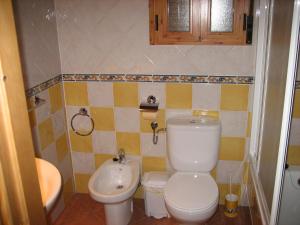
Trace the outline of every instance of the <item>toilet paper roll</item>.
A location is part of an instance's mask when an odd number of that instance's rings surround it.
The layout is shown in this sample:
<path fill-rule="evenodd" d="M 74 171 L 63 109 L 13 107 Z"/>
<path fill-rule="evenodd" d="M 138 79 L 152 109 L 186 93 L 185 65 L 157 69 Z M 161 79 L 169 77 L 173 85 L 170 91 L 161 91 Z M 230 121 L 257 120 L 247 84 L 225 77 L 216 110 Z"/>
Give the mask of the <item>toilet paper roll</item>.
<path fill-rule="evenodd" d="M 142 118 L 146 120 L 156 120 L 157 116 L 157 112 L 153 111 L 154 112 L 142 112 Z"/>

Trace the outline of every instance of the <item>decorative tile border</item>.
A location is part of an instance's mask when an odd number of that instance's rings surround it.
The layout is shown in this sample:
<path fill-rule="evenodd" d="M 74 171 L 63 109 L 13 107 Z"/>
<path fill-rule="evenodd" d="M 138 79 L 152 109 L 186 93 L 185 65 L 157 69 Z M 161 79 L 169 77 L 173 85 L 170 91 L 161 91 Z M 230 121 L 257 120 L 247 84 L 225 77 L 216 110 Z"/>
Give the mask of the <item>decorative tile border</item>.
<path fill-rule="evenodd" d="M 26 90 L 26 96 L 29 97 L 35 96 L 37 94 L 47 89 L 56 84 L 61 82 L 62 80 L 62 76 L 60 75 L 55 76 L 57 77 L 51 78 L 51 79 L 44 82 L 31 88 Z"/>
<path fill-rule="evenodd" d="M 41 84 L 27 90 L 26 91 L 26 96 L 31 97 L 62 81 L 89 81 L 112 82 L 160 82 L 191 83 L 200 83 L 223 84 L 254 84 L 254 77 L 250 76 L 219 76 L 197 75 L 147 75 L 139 74 L 135 75 L 127 74 L 63 74 L 55 77 Z M 297 85 L 300 86 L 300 84 Z"/>

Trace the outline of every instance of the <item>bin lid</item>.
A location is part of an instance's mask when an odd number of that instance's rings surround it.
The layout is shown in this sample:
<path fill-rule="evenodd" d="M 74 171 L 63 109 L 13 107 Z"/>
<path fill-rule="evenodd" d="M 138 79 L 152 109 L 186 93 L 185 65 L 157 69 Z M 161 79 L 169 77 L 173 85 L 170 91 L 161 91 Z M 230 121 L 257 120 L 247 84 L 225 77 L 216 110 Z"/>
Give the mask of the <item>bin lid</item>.
<path fill-rule="evenodd" d="M 164 188 L 170 176 L 170 174 L 166 172 L 148 172 L 144 174 L 142 181 L 142 185 L 146 187 L 159 188 Z"/>

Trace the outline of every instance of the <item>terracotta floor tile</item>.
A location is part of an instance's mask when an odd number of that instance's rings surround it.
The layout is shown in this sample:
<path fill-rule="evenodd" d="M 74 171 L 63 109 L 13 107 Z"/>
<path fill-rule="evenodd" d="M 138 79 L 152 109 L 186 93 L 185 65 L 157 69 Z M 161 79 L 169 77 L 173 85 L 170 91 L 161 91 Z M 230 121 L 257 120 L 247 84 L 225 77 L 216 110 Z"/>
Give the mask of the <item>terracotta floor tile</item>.
<path fill-rule="evenodd" d="M 92 200 L 88 194 L 75 194 L 63 212 L 54 224 L 55 225 L 105 225 L 105 219 L 104 208 L 102 204 Z M 130 225 L 180 225 L 171 218 L 155 219 L 151 217 L 147 217 L 144 212 L 144 200 L 134 199 L 134 212 L 131 220 Z M 224 208 L 223 206 L 219 206 L 219 207 L 216 213 L 206 224 L 209 225 L 251 225 L 249 211 L 248 207 L 240 207 L 238 216 L 235 218 L 228 218 L 223 214 Z"/>

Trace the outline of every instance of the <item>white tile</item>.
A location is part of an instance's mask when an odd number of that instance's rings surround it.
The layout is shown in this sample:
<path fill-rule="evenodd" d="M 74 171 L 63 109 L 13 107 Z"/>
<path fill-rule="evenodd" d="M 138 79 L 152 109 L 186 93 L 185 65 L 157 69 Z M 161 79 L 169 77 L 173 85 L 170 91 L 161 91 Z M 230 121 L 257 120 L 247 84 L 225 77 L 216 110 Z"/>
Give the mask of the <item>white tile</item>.
<path fill-rule="evenodd" d="M 292 118 L 291 130 L 290 137 L 290 141 L 289 145 L 300 145 L 300 119 L 296 118 L 294 118 L 293 120 Z"/>
<path fill-rule="evenodd" d="M 239 184 L 240 184 L 242 180 L 243 166 L 241 168 L 241 162 L 243 161 L 235 161 L 219 160 L 217 164 L 217 175 L 216 177 L 217 183 L 221 183 L 225 184 L 229 183 L 230 175 L 232 176 L 232 183 Z"/>
<path fill-rule="evenodd" d="M 74 152 L 73 150 L 72 154 L 73 168 L 74 173 L 92 174 L 95 170 L 95 167 L 94 154 L 92 153 Z"/>
<path fill-rule="evenodd" d="M 139 84 L 139 102 L 144 102 L 146 101 L 148 96 L 152 95 L 156 97 L 157 101 L 159 104 L 159 108 L 161 109 L 165 108 L 165 84 L 163 83 L 142 82 L 140 83 Z"/>
<path fill-rule="evenodd" d="M 222 136 L 231 137 L 244 137 L 246 136 L 247 122 L 248 113 L 243 111 L 221 111 L 220 113 L 220 117 L 222 125 Z"/>
<path fill-rule="evenodd" d="M 53 143 L 49 145 L 41 152 L 41 156 L 43 160 L 44 159 L 53 164 L 56 166 L 58 166 L 58 162 L 57 158 L 56 147 L 55 143 Z"/>
<path fill-rule="evenodd" d="M 65 113 L 64 109 L 62 109 L 56 112 L 52 115 L 52 121 L 54 133 L 55 139 L 56 139 L 62 135 L 66 130 L 66 124 Z"/>
<path fill-rule="evenodd" d="M 217 110 L 219 110 L 220 106 L 220 95 L 221 89 L 219 84 L 199 84 L 197 83 L 192 85 L 192 95 L 193 99 L 192 103 L 193 109 Z"/>
<path fill-rule="evenodd" d="M 88 86 L 88 94 L 90 106 L 97 106 L 106 107 L 110 107 L 114 105 L 113 91 L 112 82 L 97 82 L 89 81 L 91 82 L 87 82 Z"/>
<path fill-rule="evenodd" d="M 125 132 L 139 132 L 140 130 L 140 113 L 138 109 L 136 108 L 129 108 L 121 107 L 117 107 L 114 109 L 115 117 L 115 121 L 116 131 Z"/>
<path fill-rule="evenodd" d="M 170 109 L 166 109 L 165 114 L 166 112 L 166 120 L 173 117 L 180 116 L 192 116 L 192 110 L 182 110 Z"/>
<path fill-rule="evenodd" d="M 93 147 L 95 153 L 113 154 L 113 155 L 117 153 L 116 146 L 116 137 L 115 132 L 107 131 L 94 131 L 92 135 Z"/>
<path fill-rule="evenodd" d="M 158 142 L 157 144 L 153 144 L 153 135 L 149 133 L 141 133 L 141 151 L 143 156 L 166 156 L 166 134 L 164 133 L 159 134 L 158 137 Z"/>
<path fill-rule="evenodd" d="M 40 154 L 42 150 L 40 146 L 39 135 L 38 127 L 36 126 L 32 128 L 31 128 L 33 143 L 36 154 L 37 152 L 40 156 Z"/>
<path fill-rule="evenodd" d="M 46 101 L 44 104 L 36 108 L 35 111 L 37 124 L 39 124 L 50 117 L 51 115 L 50 97 L 49 96 L 48 89 L 36 95 L 37 96 Z"/>

